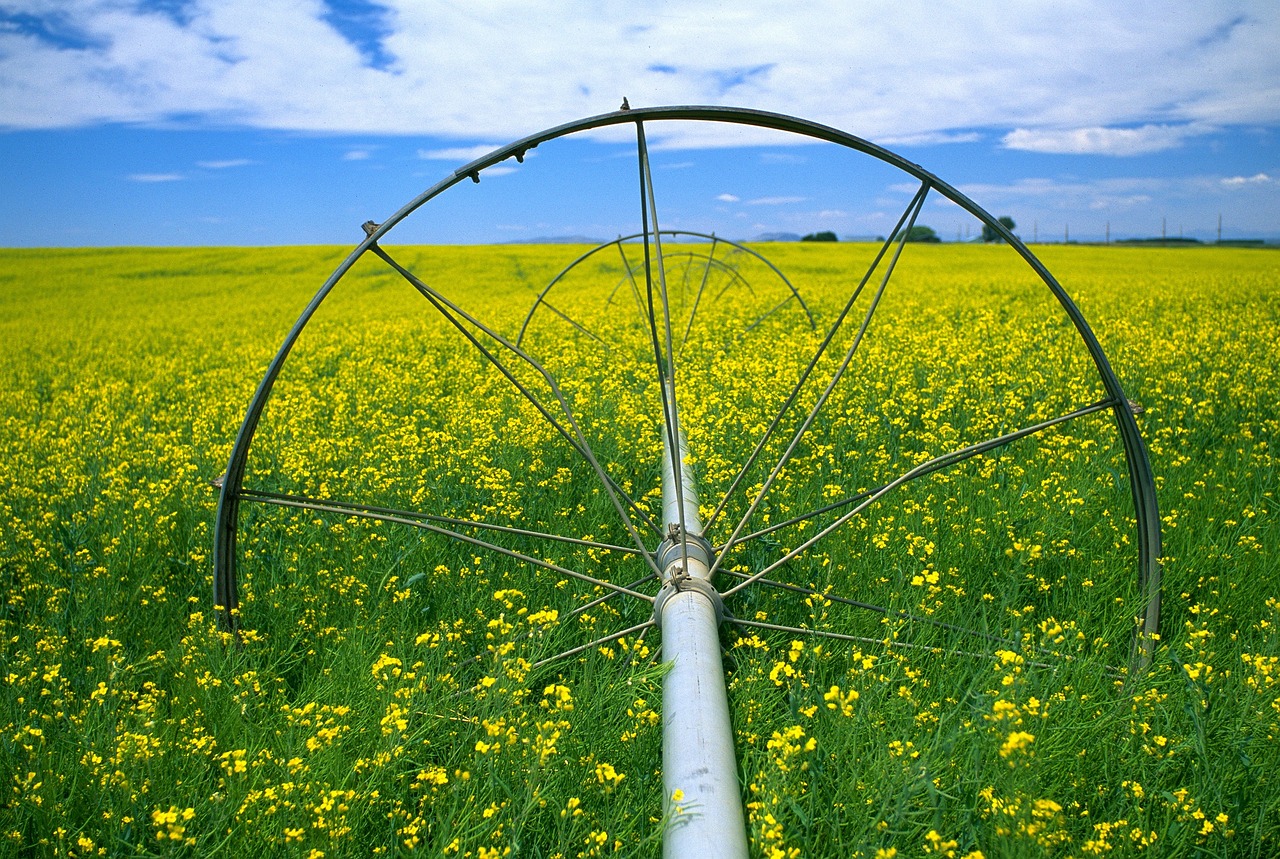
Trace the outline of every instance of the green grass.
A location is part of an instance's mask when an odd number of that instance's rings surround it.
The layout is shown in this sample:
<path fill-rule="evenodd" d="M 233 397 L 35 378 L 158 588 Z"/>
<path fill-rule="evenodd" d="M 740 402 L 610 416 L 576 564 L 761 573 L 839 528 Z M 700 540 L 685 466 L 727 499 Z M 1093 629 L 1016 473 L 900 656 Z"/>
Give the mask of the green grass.
<path fill-rule="evenodd" d="M 661 836 L 661 668 L 650 665 L 657 633 L 534 669 L 537 660 L 646 618 L 645 605 L 616 600 L 569 615 L 601 592 L 456 541 L 384 523 L 245 503 L 240 525 L 244 644 L 218 631 L 210 595 L 214 489 L 253 390 L 294 319 L 345 252 L 326 248 L 0 251 L 0 555 L 3 694 L 0 698 L 0 853 L 27 856 L 277 855 L 656 856 Z M 1280 424 L 1280 257 L 1258 250 L 1044 247 L 1040 255 L 1081 307 L 1133 400 L 1157 477 L 1165 538 L 1163 634 L 1150 671 L 1128 674 L 1137 591 L 1132 509 L 1115 425 L 1103 415 L 1079 420 L 904 487 L 774 574 L 775 578 L 1012 639 L 1011 645 L 758 587 L 728 602 L 736 616 L 862 635 L 862 644 L 725 628 L 730 692 L 753 855 L 1151 855 L 1270 856 L 1280 841 L 1280 639 L 1275 440 Z M 409 286 L 377 261 L 363 260 L 323 305 L 281 374 L 250 456 L 246 485 L 508 523 L 626 546 L 629 539 L 599 482 L 528 403 Z M 1005 247 L 909 246 L 849 370 L 752 523 L 756 528 L 879 484 L 925 459 L 1097 400 L 1097 374 L 1061 312 Z M 743 262 L 753 285 L 706 306 L 681 356 L 681 409 L 708 514 L 818 342 L 792 305 L 741 339 L 736 336 L 778 286 Z M 630 331 L 632 300 L 601 308 L 620 274 L 601 262 L 563 281 L 553 300 L 613 344 L 606 363 L 596 343 L 543 313 L 528 333 L 601 460 L 641 505 L 657 507 L 660 440 L 647 339 Z M 395 248 L 422 278 L 513 337 L 535 295 L 575 255 L 575 248 Z M 797 285 L 825 331 L 872 255 L 869 245 L 763 245 L 760 249 Z M 493 541 L 622 584 L 644 575 L 632 556 L 496 536 Z M 728 566 L 755 571 L 818 529 L 813 523 L 755 540 L 732 555 Z M 757 470 L 726 504 L 740 517 L 766 472 Z M 825 383 L 853 337 L 846 329 L 815 373 Z M 550 389 L 526 366 L 515 372 L 542 399 Z M 733 528 L 728 514 L 710 532 L 720 542 Z"/>

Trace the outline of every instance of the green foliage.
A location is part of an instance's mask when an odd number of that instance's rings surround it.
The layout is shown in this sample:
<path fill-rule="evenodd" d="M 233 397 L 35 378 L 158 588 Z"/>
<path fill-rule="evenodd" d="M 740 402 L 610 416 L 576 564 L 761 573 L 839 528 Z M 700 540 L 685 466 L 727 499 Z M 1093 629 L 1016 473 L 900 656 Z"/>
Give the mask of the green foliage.
<path fill-rule="evenodd" d="M 990 225 L 984 223 L 982 233 L 982 240 L 986 243 L 1002 243 L 1004 240 L 996 229 Z M 999 224 L 1011 232 L 1016 228 L 1016 224 L 1012 218 L 1008 216 L 1002 216 L 997 219 Z"/>
<path fill-rule="evenodd" d="M 906 231 L 906 241 L 918 243 L 940 243 L 940 238 L 932 228 L 922 225 L 914 225 Z M 899 240 L 902 234 L 901 231 L 894 236 L 895 241 Z"/>
<path fill-rule="evenodd" d="M 647 664 L 659 636 L 627 639 L 536 669 L 537 660 L 644 619 L 644 604 L 612 600 L 569 615 L 604 594 L 437 535 L 365 519 L 246 504 L 241 522 L 244 641 L 237 647 L 211 622 L 212 491 L 255 385 L 295 317 L 346 250 L 262 249 L 0 251 L 0 570 L 7 596 L 1 608 L 0 854 L 21 856 L 388 855 L 529 856 L 656 855 L 660 829 L 661 670 Z M 1150 672 L 1126 676 L 1137 595 L 1131 505 L 1114 425 L 1100 412 L 901 488 L 772 577 L 888 607 L 887 616 L 824 599 L 759 588 L 727 601 L 733 615 L 857 635 L 855 643 L 727 628 L 731 702 L 754 850 L 821 856 L 928 855 L 1274 855 L 1279 848 L 1280 574 L 1274 441 L 1280 431 L 1279 256 L 1244 250 L 1046 247 L 1041 258 L 1078 301 L 1134 400 L 1159 483 L 1165 539 L 1163 634 Z M 598 485 L 543 421 L 414 290 L 374 260 L 362 260 L 324 304 L 281 376 L 249 463 L 251 485 L 540 527 L 620 545 L 628 540 Z M 1053 300 L 1008 248 L 952 245 L 906 249 L 849 370 L 760 512 L 772 523 L 879 485 L 926 459 L 1101 399 L 1091 361 Z M 705 503 L 721 496 L 821 336 L 774 315 L 758 326 L 759 341 L 692 336 L 680 354 L 684 417 Z M 591 338 L 535 328 L 589 438 L 645 507 L 658 502 L 653 385 L 590 360 Z M 548 248 L 400 248 L 396 254 L 508 334 L 574 249 Z M 845 244 L 769 248 L 826 329 L 878 248 Z M 611 580 L 631 582 L 636 558 L 617 552 L 491 538 Z M 750 542 L 726 564 L 755 571 L 832 520 L 826 517 Z M 568 290 L 555 306 L 608 332 L 614 351 L 632 348 L 617 313 Z M 1015 635 L 996 644 L 900 614 Z M 746 505 L 739 491 L 712 537 L 721 542 Z M 757 320 L 749 295 L 709 310 Z M 847 337 L 816 368 L 823 385 L 844 357 Z"/>
<path fill-rule="evenodd" d="M 802 237 L 800 241 L 813 242 L 837 242 L 839 237 L 832 231 L 820 231 L 813 233 L 807 234 Z"/>

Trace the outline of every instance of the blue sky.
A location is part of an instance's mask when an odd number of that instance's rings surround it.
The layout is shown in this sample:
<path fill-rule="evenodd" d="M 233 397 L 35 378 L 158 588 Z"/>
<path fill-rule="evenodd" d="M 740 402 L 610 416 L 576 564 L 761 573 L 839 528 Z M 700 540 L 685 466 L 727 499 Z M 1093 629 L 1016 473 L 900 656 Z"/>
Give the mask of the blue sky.
<path fill-rule="evenodd" d="M 0 0 L 0 246 L 355 244 L 363 220 L 382 220 L 458 166 L 486 151 L 553 125 L 615 109 L 625 95 L 633 106 L 711 103 L 778 111 L 825 123 L 888 147 L 958 187 L 995 215 L 1012 215 L 1023 238 L 1052 241 L 1172 235 L 1214 240 L 1221 216 L 1223 238 L 1280 237 L 1280 3 L 1172 1 L 1142 5 L 1070 0 L 1050 4 L 807 2 L 786 13 L 777 2 L 454 2 L 279 0 Z M 911 190 L 905 176 L 833 147 L 704 125 L 662 124 L 649 128 L 662 226 L 720 233 L 731 238 L 830 229 L 844 236 L 883 235 L 905 206 Z M 395 237 L 422 242 L 493 242 L 577 234 L 603 240 L 639 229 L 634 143 L 610 132 L 541 146 L 524 164 L 487 171 L 481 185 L 462 184 L 416 215 Z M 920 217 L 947 241 L 977 233 L 973 219 L 938 199 Z"/>

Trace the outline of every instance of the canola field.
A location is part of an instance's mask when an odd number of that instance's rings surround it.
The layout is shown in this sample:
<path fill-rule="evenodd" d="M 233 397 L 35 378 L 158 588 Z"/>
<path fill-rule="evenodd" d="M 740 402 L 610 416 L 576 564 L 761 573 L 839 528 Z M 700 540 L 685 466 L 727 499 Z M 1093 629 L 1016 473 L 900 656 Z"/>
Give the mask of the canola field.
<path fill-rule="evenodd" d="M 660 535 L 661 408 L 643 291 L 625 274 L 639 250 L 593 255 L 562 278 L 521 336 L 527 363 L 458 314 L 465 311 L 514 342 L 537 295 L 586 247 L 388 247 L 389 255 L 458 306 L 446 316 L 381 259 L 362 258 L 321 307 L 278 377 L 249 454 L 238 524 L 239 633 L 226 632 L 212 599 L 215 487 L 256 386 L 295 318 L 347 251 L 335 248 L 0 250 L 0 545 L 0 854 L 19 856 L 347 856 L 570 857 L 659 855 L 663 827 L 695 813 L 661 786 L 662 636 L 645 625 L 651 604 L 560 572 L 571 570 L 651 596 L 656 589 L 635 540 L 653 550 Z M 1134 659 L 1135 618 L 1143 613 L 1133 508 L 1123 450 L 1093 362 L 1051 295 L 1008 247 L 907 245 L 871 316 L 877 273 L 803 384 L 796 385 L 878 249 L 868 244 L 754 246 L 778 271 L 728 247 L 667 245 L 679 406 L 710 541 L 726 550 L 720 590 L 768 568 L 769 577 L 725 599 L 736 620 L 838 634 L 843 639 L 725 623 L 722 638 L 751 852 L 757 857 L 1272 856 L 1280 849 L 1280 537 L 1275 446 L 1280 420 L 1280 256 L 1260 249 L 1036 248 L 1088 319 L 1132 401 L 1155 473 L 1164 535 L 1161 633 L 1148 668 Z M 867 499 L 869 494 L 939 457 L 1079 410 L 1082 414 Z M 573 421 L 616 491 L 576 452 L 535 403 Z M 765 432 L 791 391 L 796 399 L 772 435 Z M 469 337 L 505 361 L 498 369 Z"/>

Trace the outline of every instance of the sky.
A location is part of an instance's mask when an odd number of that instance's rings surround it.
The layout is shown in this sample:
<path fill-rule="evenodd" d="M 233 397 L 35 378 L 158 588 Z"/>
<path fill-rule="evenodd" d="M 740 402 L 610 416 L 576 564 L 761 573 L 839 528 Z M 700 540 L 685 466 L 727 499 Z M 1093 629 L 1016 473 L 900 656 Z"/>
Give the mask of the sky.
<path fill-rule="evenodd" d="M 1280 3 L 1184 0 L 1137 4 L 1100 0 L 1058 0 L 1052 3 L 809 0 L 803 4 L 581 0 L 0 0 L 0 246 L 357 244 L 365 220 L 382 221 L 469 160 L 545 128 L 630 106 L 723 105 L 779 112 L 822 123 L 886 147 L 959 189 L 994 216 L 1011 216 L 1025 241 L 1092 241 L 1153 236 L 1280 240 Z M 891 231 L 916 188 L 909 176 L 856 152 L 798 137 L 702 123 L 646 123 L 660 225 L 747 240 L 768 233 L 830 230 L 847 239 Z M 634 126 L 549 141 L 520 164 L 505 162 L 444 193 L 397 228 L 396 238 L 433 243 L 490 243 L 570 236 L 607 240 L 641 229 Z M 947 241 L 973 239 L 981 226 L 967 213 L 934 194 L 918 218 Z"/>

